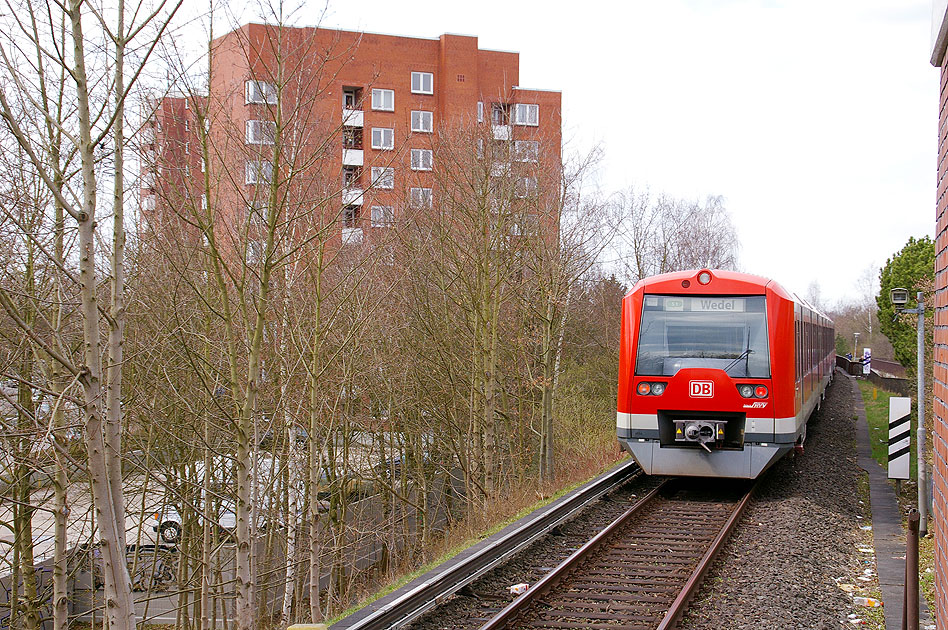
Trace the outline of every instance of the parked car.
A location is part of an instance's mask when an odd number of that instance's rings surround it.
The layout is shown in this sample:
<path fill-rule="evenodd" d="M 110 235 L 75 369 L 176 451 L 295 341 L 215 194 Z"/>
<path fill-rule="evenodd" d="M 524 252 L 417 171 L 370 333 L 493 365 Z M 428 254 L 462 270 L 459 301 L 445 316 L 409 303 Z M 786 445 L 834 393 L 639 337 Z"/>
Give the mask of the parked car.
<path fill-rule="evenodd" d="M 155 512 L 151 518 L 153 523 L 152 530 L 157 533 L 160 541 L 169 544 L 178 544 L 183 530 L 183 520 L 175 506 L 167 503 L 159 512 Z M 232 534 L 236 527 L 236 516 L 235 505 L 231 502 L 223 502 L 220 507 L 217 522 L 220 531 L 225 534 Z"/>

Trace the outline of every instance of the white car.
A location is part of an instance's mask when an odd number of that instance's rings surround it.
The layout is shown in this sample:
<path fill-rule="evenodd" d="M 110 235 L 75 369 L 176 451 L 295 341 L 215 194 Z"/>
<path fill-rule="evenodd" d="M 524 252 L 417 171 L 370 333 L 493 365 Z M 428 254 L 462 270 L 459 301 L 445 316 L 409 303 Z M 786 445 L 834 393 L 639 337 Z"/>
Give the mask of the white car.
<path fill-rule="evenodd" d="M 162 543 L 175 544 L 179 541 L 182 533 L 182 519 L 177 509 L 172 505 L 168 504 L 163 507 L 161 511 L 153 514 L 151 518 L 153 523 L 152 530 L 157 533 Z M 223 533 L 232 533 L 236 527 L 236 519 L 235 506 L 231 503 L 223 503 L 220 508 L 218 519 L 218 525 Z"/>

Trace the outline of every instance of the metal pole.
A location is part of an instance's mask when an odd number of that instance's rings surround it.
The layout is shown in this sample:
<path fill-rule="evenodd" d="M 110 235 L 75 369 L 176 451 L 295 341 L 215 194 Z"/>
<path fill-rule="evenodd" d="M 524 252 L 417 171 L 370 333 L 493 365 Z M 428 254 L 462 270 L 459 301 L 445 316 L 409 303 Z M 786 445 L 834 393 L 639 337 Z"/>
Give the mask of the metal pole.
<path fill-rule="evenodd" d="M 924 342 L 924 327 L 925 307 L 923 299 L 923 294 L 920 290 L 917 294 L 917 311 L 918 315 L 917 334 L 917 417 L 916 442 L 917 446 L 918 505 L 919 515 L 919 534 L 924 537 L 927 533 L 928 508 L 927 493 L 927 478 L 925 457 L 926 449 L 925 406 L 925 394 L 924 381 L 925 377 Z"/>
<path fill-rule="evenodd" d="M 919 630 L 919 576 L 918 572 L 919 526 L 919 513 L 912 509 L 908 517 L 908 530 L 906 544 L 905 587 L 903 603 L 902 626 L 903 630 Z"/>

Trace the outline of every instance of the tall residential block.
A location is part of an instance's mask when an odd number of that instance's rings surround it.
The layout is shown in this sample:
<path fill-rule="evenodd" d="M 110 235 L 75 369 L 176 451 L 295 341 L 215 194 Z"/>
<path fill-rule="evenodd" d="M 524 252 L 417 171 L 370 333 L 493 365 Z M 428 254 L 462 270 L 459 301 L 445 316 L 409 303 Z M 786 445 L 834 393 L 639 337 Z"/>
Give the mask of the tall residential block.
<path fill-rule="evenodd" d="M 407 208 L 439 205 L 439 154 L 449 142 L 469 142 L 480 155 L 505 155 L 499 168 L 515 178 L 517 196 L 531 196 L 542 173 L 558 173 L 561 159 L 561 93 L 520 88 L 519 53 L 479 49 L 477 37 L 444 34 L 435 40 L 314 28 L 292 28 L 250 23 L 212 42 L 208 80 L 200 92 L 167 96 L 153 103 L 143 142 L 142 212 L 155 224 L 173 221 L 183 205 L 217 208 L 218 220 L 252 224 L 254 208 L 277 200 L 297 216 L 311 212 L 312 223 L 331 227 L 337 243 L 358 243 L 376 231 L 393 226 Z"/>

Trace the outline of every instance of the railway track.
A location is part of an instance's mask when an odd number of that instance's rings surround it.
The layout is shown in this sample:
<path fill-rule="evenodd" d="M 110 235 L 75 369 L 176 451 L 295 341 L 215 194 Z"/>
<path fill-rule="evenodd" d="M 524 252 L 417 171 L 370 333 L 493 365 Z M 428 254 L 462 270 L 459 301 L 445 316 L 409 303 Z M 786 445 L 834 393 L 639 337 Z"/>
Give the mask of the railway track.
<path fill-rule="evenodd" d="M 701 487 L 669 480 L 651 492 L 557 567 L 482 626 L 482 630 L 521 628 L 651 628 L 668 629 L 676 626 L 714 558 L 723 545 L 751 497 L 755 486 L 749 482 L 737 483 L 714 480 Z"/>
<path fill-rule="evenodd" d="M 535 543 L 545 546 L 541 541 L 582 512 L 597 518 L 603 510 L 601 501 L 609 494 L 618 491 L 640 475 L 640 469 L 631 459 L 592 482 L 570 493 L 561 500 L 542 509 L 481 544 L 461 554 L 453 561 L 358 612 L 334 624 L 331 630 L 384 630 L 404 627 L 430 611 L 452 597 L 460 591 L 469 589 L 471 585 L 497 567 L 503 565 Z M 566 552 L 545 567 L 551 567 L 569 554 Z M 604 520 L 591 531 L 598 531 L 609 520 Z M 503 605 L 499 600 L 492 612 L 499 610 Z M 584 536 L 572 549 L 588 539 Z M 550 570 L 546 568 L 537 577 Z M 592 510 L 585 509 L 595 505 Z"/>

